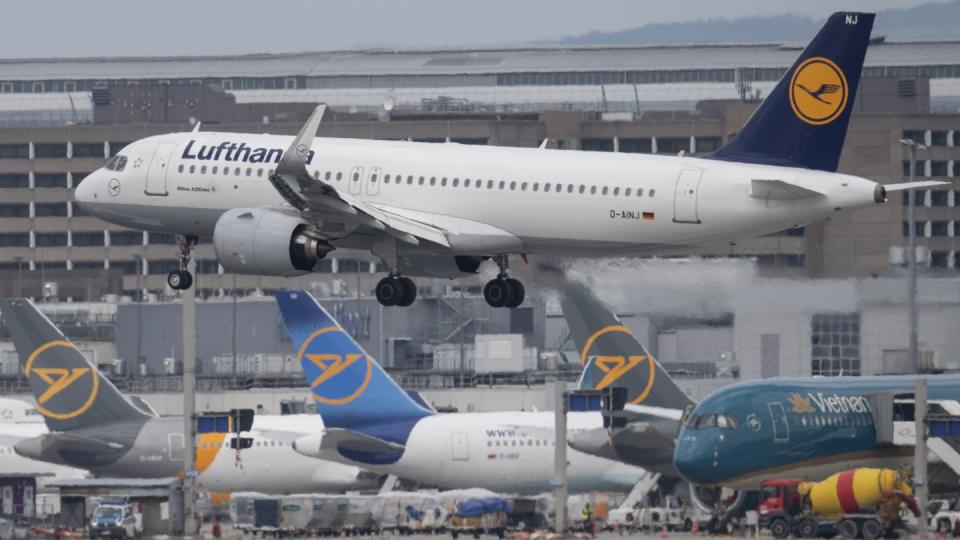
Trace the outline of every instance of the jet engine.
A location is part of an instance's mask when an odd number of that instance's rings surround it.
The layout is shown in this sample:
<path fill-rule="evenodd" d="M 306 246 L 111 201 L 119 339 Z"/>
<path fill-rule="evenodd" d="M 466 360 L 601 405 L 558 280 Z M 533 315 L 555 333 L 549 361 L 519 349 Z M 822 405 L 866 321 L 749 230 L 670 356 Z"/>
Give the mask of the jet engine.
<path fill-rule="evenodd" d="M 288 277 L 310 273 L 321 258 L 334 249 L 318 232 L 313 226 L 300 218 L 280 211 L 262 208 L 230 209 L 218 219 L 214 229 L 213 242 L 219 262 L 227 272 Z"/>
<path fill-rule="evenodd" d="M 735 513 L 743 503 L 746 495 L 745 491 L 731 489 L 718 486 L 707 486 L 690 483 L 689 488 L 690 498 L 699 509 L 705 513 L 710 514 L 726 514 Z"/>

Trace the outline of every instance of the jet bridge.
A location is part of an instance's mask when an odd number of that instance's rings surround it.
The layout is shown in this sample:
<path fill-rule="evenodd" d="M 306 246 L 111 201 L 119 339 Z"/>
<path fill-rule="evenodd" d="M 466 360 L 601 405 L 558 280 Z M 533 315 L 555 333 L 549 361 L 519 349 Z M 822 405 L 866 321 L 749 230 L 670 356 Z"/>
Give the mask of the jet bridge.
<path fill-rule="evenodd" d="M 913 393 L 880 392 L 867 396 L 876 429 L 876 443 L 882 446 L 903 446 L 912 447 L 916 445 L 915 403 Z M 929 461 L 931 464 L 947 466 L 960 479 L 960 403 L 956 400 L 945 400 L 927 399 L 926 431 L 927 446 L 931 454 Z"/>

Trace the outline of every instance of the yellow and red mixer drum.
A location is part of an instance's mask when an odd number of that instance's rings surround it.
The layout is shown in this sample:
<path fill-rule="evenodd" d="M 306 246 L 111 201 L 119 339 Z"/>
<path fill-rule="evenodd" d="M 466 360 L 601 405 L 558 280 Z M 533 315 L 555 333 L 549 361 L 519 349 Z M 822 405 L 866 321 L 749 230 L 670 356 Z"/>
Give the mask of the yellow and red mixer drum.
<path fill-rule="evenodd" d="M 835 474 L 820 482 L 803 482 L 798 487 L 798 491 L 801 495 L 808 496 L 811 504 L 811 510 L 819 514 L 832 515 L 858 512 L 861 508 L 876 506 L 886 497 L 899 493 L 911 495 L 912 491 L 902 474 L 897 471 L 889 469 L 860 468 Z"/>

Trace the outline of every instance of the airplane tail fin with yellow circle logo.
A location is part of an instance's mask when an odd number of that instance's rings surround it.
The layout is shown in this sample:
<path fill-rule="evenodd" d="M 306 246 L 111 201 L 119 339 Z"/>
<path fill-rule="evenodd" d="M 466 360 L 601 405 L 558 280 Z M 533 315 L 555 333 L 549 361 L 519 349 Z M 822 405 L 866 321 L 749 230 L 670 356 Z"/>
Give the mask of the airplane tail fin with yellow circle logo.
<path fill-rule="evenodd" d="M 847 129 L 875 16 L 871 13 L 839 12 L 832 14 L 820 31 L 802 52 L 792 67 L 785 73 L 769 96 L 762 102 L 739 133 L 727 144 L 706 158 L 737 162 L 799 167 L 834 172 L 837 168 Z"/>
<path fill-rule="evenodd" d="M 338 319 L 355 321 L 364 316 L 360 313 L 341 313 L 341 317 L 335 317 L 325 309 L 306 290 L 277 291 L 275 295 L 285 327 L 292 341 L 318 412 L 327 428 L 340 428 L 358 432 L 397 444 L 405 444 L 407 434 L 417 420 L 434 413 L 413 400 L 359 344 Z"/>
<path fill-rule="evenodd" d="M 0 300 L 3 323 L 10 335 L 19 356 L 21 372 L 28 381 L 36 401 L 36 406 L 51 431 L 63 431 L 121 421 L 146 419 L 152 416 L 131 403 L 30 300 L 24 299 Z"/>

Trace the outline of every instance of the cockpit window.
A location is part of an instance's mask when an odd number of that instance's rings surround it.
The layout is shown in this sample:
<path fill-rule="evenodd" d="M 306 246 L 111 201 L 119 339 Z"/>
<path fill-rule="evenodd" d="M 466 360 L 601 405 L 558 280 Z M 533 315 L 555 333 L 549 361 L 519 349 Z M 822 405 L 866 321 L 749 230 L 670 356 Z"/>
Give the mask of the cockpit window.
<path fill-rule="evenodd" d="M 736 429 L 740 426 L 740 421 L 735 415 L 729 414 L 712 414 L 708 415 L 691 415 L 686 422 L 686 427 L 690 429 L 699 429 L 711 427 L 717 427 L 723 429 Z"/>
<path fill-rule="evenodd" d="M 127 157 L 125 156 L 118 155 L 111 158 L 105 165 L 106 169 L 119 172 L 124 170 L 127 162 Z"/>

